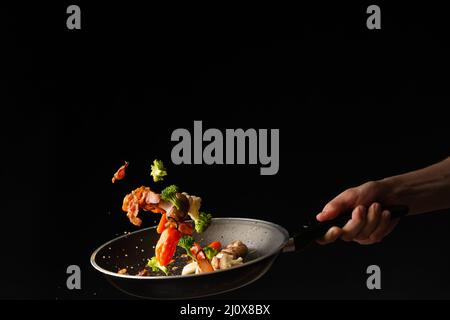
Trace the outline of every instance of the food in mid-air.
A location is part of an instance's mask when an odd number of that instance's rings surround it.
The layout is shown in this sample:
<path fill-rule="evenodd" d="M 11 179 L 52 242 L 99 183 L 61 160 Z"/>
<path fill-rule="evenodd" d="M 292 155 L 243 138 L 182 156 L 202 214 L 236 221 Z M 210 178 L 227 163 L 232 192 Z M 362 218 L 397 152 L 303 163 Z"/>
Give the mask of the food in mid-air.
<path fill-rule="evenodd" d="M 122 210 L 126 213 L 129 220 L 134 226 L 141 226 L 143 220 L 137 216 L 141 210 L 161 214 L 160 220 L 156 230 L 160 237 L 155 247 L 155 255 L 149 259 L 146 267 L 136 275 L 145 276 L 179 274 L 183 275 L 208 272 L 226 269 L 243 263 L 243 259 L 249 250 L 240 240 L 234 241 L 223 248 L 220 242 L 215 241 L 204 247 L 194 240 L 192 236 L 194 232 L 201 233 L 207 229 L 213 219 L 211 214 L 200 211 L 201 203 L 201 198 L 181 191 L 176 185 L 170 185 L 158 193 L 147 186 L 142 186 L 132 191 L 123 198 Z M 162 162 L 156 159 L 151 167 L 151 174 L 155 182 L 162 180 L 168 174 Z M 127 163 L 114 175 L 117 180 L 123 179 Z M 118 274 L 128 274 L 127 269 L 119 269 Z M 176 255 L 177 248 L 184 249 L 185 253 Z"/>
<path fill-rule="evenodd" d="M 129 163 L 130 162 L 125 161 L 124 165 L 121 166 L 114 174 L 112 179 L 112 183 L 114 183 L 118 180 L 120 180 L 124 179 L 125 175 L 126 168 L 128 167 Z"/>

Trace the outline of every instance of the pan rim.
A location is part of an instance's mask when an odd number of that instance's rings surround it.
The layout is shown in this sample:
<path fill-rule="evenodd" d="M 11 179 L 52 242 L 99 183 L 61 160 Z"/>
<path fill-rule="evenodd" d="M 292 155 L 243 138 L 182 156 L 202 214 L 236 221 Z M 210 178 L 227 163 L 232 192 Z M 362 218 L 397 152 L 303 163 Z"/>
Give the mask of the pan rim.
<path fill-rule="evenodd" d="M 276 228 L 284 235 L 284 239 L 281 245 L 262 256 L 240 265 L 234 266 L 230 268 L 222 270 L 216 270 L 213 272 L 185 275 L 159 276 L 151 276 L 123 275 L 104 269 L 97 264 L 95 260 L 97 253 L 105 247 L 118 240 L 129 236 L 133 234 L 156 228 L 158 226 L 154 226 L 138 230 L 122 235 L 111 240 L 98 247 L 91 255 L 90 260 L 91 265 L 97 270 L 105 275 L 120 278 L 140 280 L 156 280 L 183 279 L 195 277 L 210 276 L 214 274 L 225 272 L 248 266 L 254 264 L 280 252 L 286 245 L 289 239 L 289 233 L 285 228 L 275 223 L 268 221 L 258 219 L 233 217 L 222 217 L 220 218 L 213 218 L 213 221 L 224 220 L 230 220 L 251 222 L 269 225 Z"/>

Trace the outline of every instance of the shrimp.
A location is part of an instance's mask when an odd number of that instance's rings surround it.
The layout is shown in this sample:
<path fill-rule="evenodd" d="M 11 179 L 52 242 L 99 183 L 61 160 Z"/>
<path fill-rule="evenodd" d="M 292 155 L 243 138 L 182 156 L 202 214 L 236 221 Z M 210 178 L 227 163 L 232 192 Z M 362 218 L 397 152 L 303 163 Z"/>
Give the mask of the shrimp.
<path fill-rule="evenodd" d="M 125 171 L 129 164 L 129 162 L 125 161 L 125 164 L 121 166 L 113 176 L 112 181 L 112 183 L 115 183 L 115 181 L 124 179 L 125 175 Z"/>
<path fill-rule="evenodd" d="M 132 224 L 138 226 L 140 226 L 142 222 L 143 221 L 139 218 L 137 216 L 139 212 L 139 203 L 138 198 L 134 192 L 131 193 L 125 196 L 123 203 L 122 209 L 127 212 L 127 216 Z"/>
<path fill-rule="evenodd" d="M 141 225 L 142 221 L 141 219 L 137 217 L 140 209 L 142 209 L 145 211 L 151 211 L 155 213 L 166 213 L 163 209 L 159 208 L 158 205 L 160 198 L 159 194 L 154 193 L 149 187 L 141 186 L 125 196 L 123 201 L 122 208 L 123 211 L 127 212 L 127 216 L 132 224 L 139 226 Z"/>

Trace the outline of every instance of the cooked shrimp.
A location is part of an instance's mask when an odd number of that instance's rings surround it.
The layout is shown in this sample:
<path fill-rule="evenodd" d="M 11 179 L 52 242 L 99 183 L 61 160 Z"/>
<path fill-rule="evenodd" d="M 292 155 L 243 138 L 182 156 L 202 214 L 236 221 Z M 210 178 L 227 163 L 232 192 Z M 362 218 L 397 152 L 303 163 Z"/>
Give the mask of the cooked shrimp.
<path fill-rule="evenodd" d="M 129 162 L 125 161 L 125 164 L 121 166 L 113 176 L 112 181 L 112 183 L 115 183 L 116 180 L 120 180 L 124 179 L 125 175 L 125 171 L 129 164 Z"/>
<path fill-rule="evenodd" d="M 140 226 L 142 222 L 143 221 L 139 218 L 137 216 L 139 212 L 139 203 L 138 198 L 134 192 L 131 193 L 125 196 L 123 203 L 122 209 L 127 212 L 127 216 L 132 224 L 138 226 Z"/>

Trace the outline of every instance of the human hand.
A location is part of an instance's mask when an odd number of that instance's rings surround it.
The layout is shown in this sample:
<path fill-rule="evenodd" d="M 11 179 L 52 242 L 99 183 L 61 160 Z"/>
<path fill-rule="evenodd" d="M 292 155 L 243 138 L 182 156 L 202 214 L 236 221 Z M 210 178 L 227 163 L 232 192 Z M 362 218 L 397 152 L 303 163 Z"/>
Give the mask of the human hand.
<path fill-rule="evenodd" d="M 351 188 L 346 190 L 330 201 L 316 217 L 318 221 L 324 221 L 334 219 L 344 212 L 352 210 L 352 217 L 342 228 L 335 226 L 331 227 L 323 237 L 316 241 L 321 244 L 327 244 L 335 241 L 339 238 L 345 241 L 354 241 L 364 245 L 371 244 L 379 242 L 393 230 L 398 223 L 399 219 L 391 219 L 391 213 L 387 210 L 383 210 L 380 202 L 385 203 L 389 194 L 388 186 L 379 181 L 370 181 L 357 187 Z"/>

